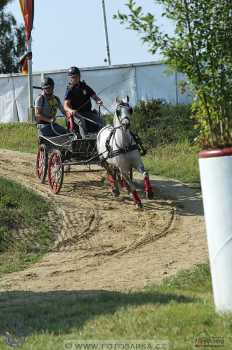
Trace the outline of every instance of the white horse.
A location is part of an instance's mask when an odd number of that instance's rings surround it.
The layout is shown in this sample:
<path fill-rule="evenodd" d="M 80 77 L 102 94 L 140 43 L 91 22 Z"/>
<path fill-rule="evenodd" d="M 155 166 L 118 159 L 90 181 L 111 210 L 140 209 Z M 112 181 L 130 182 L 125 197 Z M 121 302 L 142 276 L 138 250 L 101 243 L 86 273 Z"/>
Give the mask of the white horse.
<path fill-rule="evenodd" d="M 135 138 L 129 129 L 130 125 L 130 117 L 133 112 L 132 108 L 129 104 L 129 97 L 127 96 L 126 98 L 116 99 L 116 110 L 114 115 L 113 126 L 109 125 L 100 130 L 97 136 L 97 148 L 99 156 L 102 161 L 103 166 L 107 169 L 108 179 L 112 189 L 112 194 L 116 196 L 120 194 L 118 184 L 118 173 L 127 185 L 127 187 L 132 194 L 134 202 L 137 207 L 142 207 L 140 198 L 132 181 L 130 174 L 132 169 L 138 170 L 144 176 L 144 190 L 146 197 L 150 199 L 153 198 L 153 193 L 148 174 L 145 170 Z"/>

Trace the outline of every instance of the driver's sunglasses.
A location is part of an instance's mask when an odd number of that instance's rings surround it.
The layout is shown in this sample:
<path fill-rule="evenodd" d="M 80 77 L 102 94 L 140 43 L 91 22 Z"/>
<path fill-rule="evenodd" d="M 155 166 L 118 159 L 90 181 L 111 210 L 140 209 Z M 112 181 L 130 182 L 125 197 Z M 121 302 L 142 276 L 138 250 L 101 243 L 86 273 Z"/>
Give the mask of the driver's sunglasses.
<path fill-rule="evenodd" d="M 44 90 L 53 90 L 53 87 L 51 86 L 46 86 L 48 87 L 44 87 Z"/>

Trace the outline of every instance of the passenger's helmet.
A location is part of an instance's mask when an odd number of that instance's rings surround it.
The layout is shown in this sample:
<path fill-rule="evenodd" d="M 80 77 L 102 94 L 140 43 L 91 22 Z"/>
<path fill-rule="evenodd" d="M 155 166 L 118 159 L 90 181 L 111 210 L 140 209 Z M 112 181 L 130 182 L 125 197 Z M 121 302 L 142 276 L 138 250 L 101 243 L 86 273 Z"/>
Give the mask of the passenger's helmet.
<path fill-rule="evenodd" d="M 80 77 L 80 72 L 79 68 L 78 68 L 74 66 L 73 66 L 69 68 L 68 73 L 69 76 L 75 75 L 79 75 Z"/>
<path fill-rule="evenodd" d="M 48 87 L 54 88 L 54 80 L 52 78 L 48 77 L 46 77 L 43 81 L 41 85 L 42 89 L 46 89 Z"/>

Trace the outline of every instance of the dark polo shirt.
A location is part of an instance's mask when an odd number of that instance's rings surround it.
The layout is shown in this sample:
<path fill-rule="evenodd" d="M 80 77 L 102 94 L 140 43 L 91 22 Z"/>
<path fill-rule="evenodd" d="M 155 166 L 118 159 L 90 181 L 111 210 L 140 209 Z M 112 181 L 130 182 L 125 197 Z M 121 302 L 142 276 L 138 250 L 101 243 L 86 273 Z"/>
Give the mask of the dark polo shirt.
<path fill-rule="evenodd" d="M 87 112 L 91 111 L 92 107 L 90 97 L 91 97 L 96 94 L 94 90 L 87 85 L 84 81 L 80 82 L 80 83 L 73 86 L 68 86 L 65 95 L 65 100 L 69 100 L 71 104 L 72 109 L 76 109 L 80 112 Z"/>

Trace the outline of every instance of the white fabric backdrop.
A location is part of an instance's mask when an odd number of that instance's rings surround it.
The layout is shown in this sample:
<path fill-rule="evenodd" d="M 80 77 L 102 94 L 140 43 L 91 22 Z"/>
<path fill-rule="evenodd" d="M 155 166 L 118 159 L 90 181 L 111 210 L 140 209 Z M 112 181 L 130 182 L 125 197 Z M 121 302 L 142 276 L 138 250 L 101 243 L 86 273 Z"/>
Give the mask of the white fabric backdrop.
<path fill-rule="evenodd" d="M 81 69 L 82 75 L 82 79 L 94 89 L 99 96 L 103 99 L 104 103 L 109 109 L 113 108 L 116 96 L 129 96 L 132 106 L 141 100 L 146 100 L 154 98 L 161 98 L 173 103 L 190 103 L 192 98 L 190 93 L 181 94 L 178 87 L 178 81 L 184 80 L 184 75 L 180 74 L 171 74 L 167 72 L 167 68 L 164 64 L 155 62 L 146 63 L 106 67 L 97 67 Z M 0 122 L 26 122 L 28 119 L 28 87 L 27 76 L 17 75 L 0 75 Z M 67 70 L 55 71 L 33 74 L 33 86 L 39 86 L 44 75 L 52 77 L 55 82 L 55 94 L 59 96 L 62 102 L 64 100 L 64 96 L 68 82 Z M 41 91 L 34 89 L 33 94 L 33 101 Z"/>

